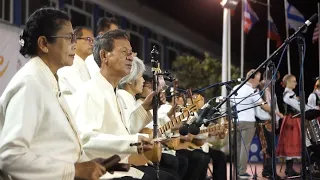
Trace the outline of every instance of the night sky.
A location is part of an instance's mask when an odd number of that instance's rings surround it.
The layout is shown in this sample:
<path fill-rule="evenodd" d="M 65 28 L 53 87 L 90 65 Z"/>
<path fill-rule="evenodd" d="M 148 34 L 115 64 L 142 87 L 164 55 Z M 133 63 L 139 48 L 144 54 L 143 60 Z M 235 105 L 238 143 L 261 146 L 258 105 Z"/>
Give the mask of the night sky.
<path fill-rule="evenodd" d="M 172 17 L 192 30 L 200 34 L 210 40 L 222 46 L 222 20 L 223 10 L 220 4 L 220 0 L 162 0 L 158 1 L 140 0 L 141 4 L 149 6 L 158 10 Z M 267 7 L 256 3 L 249 2 L 251 6 L 257 14 L 260 19 L 246 36 L 245 49 L 245 71 L 255 68 L 266 59 L 267 19 Z M 312 44 L 312 36 L 315 25 L 311 25 L 308 30 L 305 36 L 307 45 L 305 63 L 305 83 L 306 99 L 313 89 L 314 82 L 316 82 L 312 79 L 319 76 L 318 53 L 318 43 Z M 241 29 L 241 5 L 239 3 L 234 15 L 231 20 L 232 32 L 231 31 L 232 39 L 231 41 L 232 45 L 232 64 L 236 65 L 240 67 L 240 51 Z M 271 0 L 271 16 L 275 22 L 282 39 L 283 41 L 286 37 L 285 21 L 284 10 L 284 0 Z M 288 0 L 288 2 L 296 7 L 304 16 L 307 19 L 317 12 L 317 0 Z M 295 43 L 291 47 L 291 71 L 298 79 L 300 71 L 297 49 Z M 287 72 L 287 65 L 286 54 L 280 67 L 281 79 Z M 276 49 L 275 42 L 271 41 L 271 46 L 270 51 L 271 53 Z M 256 0 L 260 2 L 267 3 L 267 0 Z M 279 58 L 276 58 L 273 62 L 278 63 Z"/>

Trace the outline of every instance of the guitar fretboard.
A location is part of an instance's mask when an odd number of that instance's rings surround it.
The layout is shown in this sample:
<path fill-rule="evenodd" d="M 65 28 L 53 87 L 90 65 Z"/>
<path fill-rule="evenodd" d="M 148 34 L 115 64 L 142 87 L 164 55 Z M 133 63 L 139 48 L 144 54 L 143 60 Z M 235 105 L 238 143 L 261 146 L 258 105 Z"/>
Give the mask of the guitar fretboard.
<path fill-rule="evenodd" d="M 180 123 L 181 123 L 182 120 L 191 115 L 189 114 L 193 112 L 197 109 L 195 105 L 193 105 L 190 107 L 186 109 L 188 110 L 184 110 L 183 113 L 176 117 L 171 118 L 170 121 L 165 124 L 158 129 L 158 132 L 159 134 L 163 134 L 167 131 Z"/>
<path fill-rule="evenodd" d="M 200 134 L 211 132 L 214 132 L 215 130 L 216 134 L 221 133 L 223 132 L 221 131 L 225 131 L 228 130 L 224 128 L 223 130 L 221 127 L 227 126 L 227 123 L 220 125 L 214 125 L 205 129 L 200 130 L 200 131 L 199 135 Z"/>

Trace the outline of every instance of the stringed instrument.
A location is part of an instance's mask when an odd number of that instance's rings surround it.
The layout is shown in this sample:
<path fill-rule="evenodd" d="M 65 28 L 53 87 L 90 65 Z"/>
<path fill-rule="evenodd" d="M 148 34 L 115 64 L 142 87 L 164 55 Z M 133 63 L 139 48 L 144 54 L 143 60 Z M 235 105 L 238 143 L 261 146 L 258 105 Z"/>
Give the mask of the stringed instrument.
<path fill-rule="evenodd" d="M 200 133 L 198 134 L 210 133 L 211 136 L 217 136 L 221 139 L 225 137 L 224 136 L 228 131 L 228 122 L 225 122 L 221 124 L 216 124 L 212 125 L 207 128 L 200 130 Z M 178 150 L 191 148 L 192 149 L 198 149 L 204 144 L 198 144 L 191 141 L 192 142 L 180 142 L 176 148 Z"/>
<path fill-rule="evenodd" d="M 180 140 L 179 138 L 171 138 L 170 140 L 166 138 L 163 140 L 159 141 L 159 137 L 156 144 L 155 142 L 155 147 L 151 151 L 147 151 L 142 154 L 135 154 L 130 156 L 129 159 L 129 164 L 132 164 L 137 166 L 144 165 L 151 162 L 160 162 L 161 158 L 162 150 L 160 142 L 162 141 L 166 143 L 166 146 L 170 147 L 174 147 L 173 148 L 177 146 Z M 161 136 L 174 127 L 180 124 L 185 118 L 190 116 L 193 112 L 195 112 L 200 108 L 193 104 L 183 109 L 183 111 L 179 116 L 170 118 L 170 121 L 166 123 L 158 129 L 157 134 L 158 132 L 158 136 Z M 140 133 L 147 134 L 150 136 L 148 137 L 153 137 L 153 130 L 149 128 L 143 128 Z M 197 102 L 202 99 L 195 97 L 194 101 L 192 102 Z"/>

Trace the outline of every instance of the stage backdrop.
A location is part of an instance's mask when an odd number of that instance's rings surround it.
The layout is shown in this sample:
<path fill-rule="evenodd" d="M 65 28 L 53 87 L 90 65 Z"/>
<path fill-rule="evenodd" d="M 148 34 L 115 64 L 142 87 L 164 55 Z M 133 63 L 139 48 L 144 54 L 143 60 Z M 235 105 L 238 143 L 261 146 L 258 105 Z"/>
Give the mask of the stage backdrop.
<path fill-rule="evenodd" d="M 19 52 L 20 48 L 19 41 L 19 36 L 22 30 L 22 29 L 19 28 L 2 22 L 0 22 L 0 32 L 1 36 L 0 45 L 0 95 L 2 94 L 7 85 L 14 75 L 27 61 L 27 59 L 22 56 Z"/>

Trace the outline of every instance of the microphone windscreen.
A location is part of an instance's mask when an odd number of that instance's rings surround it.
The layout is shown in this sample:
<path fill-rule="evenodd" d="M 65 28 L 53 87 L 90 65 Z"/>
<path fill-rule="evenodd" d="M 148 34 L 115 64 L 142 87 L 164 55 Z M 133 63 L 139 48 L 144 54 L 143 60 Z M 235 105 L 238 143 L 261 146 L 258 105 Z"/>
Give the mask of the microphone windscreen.
<path fill-rule="evenodd" d="M 179 130 L 179 134 L 183 136 L 184 136 L 188 135 L 189 131 L 189 130 L 188 126 L 184 125 L 180 127 Z"/>
<path fill-rule="evenodd" d="M 310 17 L 309 20 L 310 22 L 315 23 L 318 19 L 318 15 L 316 13 Z"/>
<path fill-rule="evenodd" d="M 200 132 L 200 128 L 197 126 L 193 124 L 192 123 L 189 127 L 189 133 L 193 135 L 198 135 Z"/>
<path fill-rule="evenodd" d="M 204 123 L 204 126 L 207 127 L 209 126 L 211 122 L 209 121 L 208 121 Z"/>

